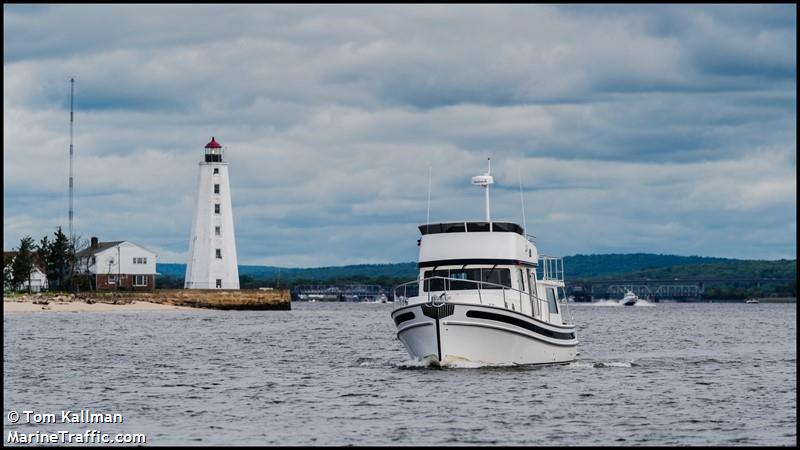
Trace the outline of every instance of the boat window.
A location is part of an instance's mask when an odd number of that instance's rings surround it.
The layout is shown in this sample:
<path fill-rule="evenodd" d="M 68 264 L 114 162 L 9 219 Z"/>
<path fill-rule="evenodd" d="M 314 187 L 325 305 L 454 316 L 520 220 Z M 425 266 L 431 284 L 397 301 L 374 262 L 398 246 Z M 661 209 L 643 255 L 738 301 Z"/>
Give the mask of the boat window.
<path fill-rule="evenodd" d="M 474 283 L 480 281 L 480 269 L 462 269 L 458 270 L 450 270 L 450 278 L 454 278 L 460 280 L 466 280 L 464 281 L 459 281 L 451 280 L 451 284 L 450 288 L 453 290 L 461 290 L 478 289 L 478 283 Z"/>
<path fill-rule="evenodd" d="M 424 291 L 463 290 L 477 289 L 480 287 L 484 289 L 501 289 L 501 286 L 485 285 L 478 282 L 485 282 L 497 284 L 511 288 L 510 269 L 502 269 L 476 268 L 474 269 L 459 269 L 428 271 L 424 271 Z M 428 279 L 434 277 L 451 278 L 447 280 L 441 279 Z"/>
<path fill-rule="evenodd" d="M 448 277 L 449 274 L 447 270 L 442 271 L 425 271 L 424 276 L 425 279 L 424 284 L 424 291 L 428 292 L 435 291 L 441 291 L 445 290 L 445 280 L 441 279 L 427 279 L 434 277 Z"/>
<path fill-rule="evenodd" d="M 421 234 L 425 235 L 428 234 L 434 234 L 441 233 L 442 231 L 442 224 L 429 224 L 425 225 L 420 225 L 419 227 Z"/>
<path fill-rule="evenodd" d="M 522 235 L 523 233 L 522 227 L 514 223 L 500 222 L 493 222 L 492 226 L 493 232 L 513 232 Z"/>
<path fill-rule="evenodd" d="M 522 269 L 518 269 L 519 274 L 520 290 L 524 292 L 525 290 L 525 280 Z"/>
<path fill-rule="evenodd" d="M 495 284 L 493 285 L 483 285 L 483 289 L 501 289 L 501 287 L 496 285 L 500 285 L 511 288 L 510 269 L 500 269 L 496 268 L 492 269 L 484 268 L 482 271 L 482 281 Z"/>
<path fill-rule="evenodd" d="M 467 231 L 470 232 L 488 232 L 489 230 L 489 223 L 487 222 L 471 222 L 467 223 Z"/>
<path fill-rule="evenodd" d="M 445 233 L 470 232 L 490 232 L 490 222 L 456 222 L 454 223 L 443 223 L 420 225 L 419 229 L 422 235 Z M 492 222 L 491 227 L 493 232 L 511 232 L 524 235 L 522 227 L 517 224 L 509 222 Z"/>
<path fill-rule="evenodd" d="M 444 229 L 445 234 L 446 233 L 459 232 L 465 232 L 465 224 L 463 223 L 449 223 L 445 224 L 442 224 Z"/>
<path fill-rule="evenodd" d="M 556 299 L 555 288 L 547 288 L 546 291 L 547 298 L 549 311 L 552 314 L 558 314 L 558 309 Z"/>

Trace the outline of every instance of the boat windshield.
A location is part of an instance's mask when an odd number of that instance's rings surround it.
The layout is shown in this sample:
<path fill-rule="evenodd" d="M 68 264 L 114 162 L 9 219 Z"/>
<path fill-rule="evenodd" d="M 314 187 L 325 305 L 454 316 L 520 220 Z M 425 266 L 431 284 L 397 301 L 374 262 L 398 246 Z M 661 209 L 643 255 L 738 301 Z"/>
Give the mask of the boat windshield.
<path fill-rule="evenodd" d="M 506 268 L 475 268 L 473 269 L 454 269 L 430 270 L 424 272 L 424 291 L 429 292 L 433 291 L 456 290 L 495 289 L 502 289 L 503 286 L 511 288 L 511 282 L 510 269 Z M 441 277 L 450 279 L 442 279 L 440 278 L 428 279 L 432 277 Z"/>
<path fill-rule="evenodd" d="M 490 222 L 456 222 L 454 223 L 443 223 L 420 225 L 419 229 L 422 235 L 432 234 L 447 233 L 474 232 L 490 232 Z M 491 222 L 491 231 L 496 232 L 511 232 L 524 235 L 522 227 L 517 224 L 508 222 Z"/>

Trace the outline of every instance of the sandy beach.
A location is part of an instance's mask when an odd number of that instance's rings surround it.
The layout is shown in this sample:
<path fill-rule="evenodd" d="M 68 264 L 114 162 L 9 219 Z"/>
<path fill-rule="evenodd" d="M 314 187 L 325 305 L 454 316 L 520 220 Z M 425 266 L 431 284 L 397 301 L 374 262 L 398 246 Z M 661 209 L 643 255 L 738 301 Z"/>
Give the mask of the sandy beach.
<path fill-rule="evenodd" d="M 123 304 L 116 304 L 97 302 L 89 304 L 84 301 L 56 301 L 50 300 L 47 305 L 39 304 L 35 303 L 31 300 L 3 300 L 3 310 L 4 314 L 12 313 L 39 312 L 102 312 L 125 311 L 160 311 L 189 310 L 197 311 L 198 309 L 194 308 L 139 301 L 135 301 Z"/>

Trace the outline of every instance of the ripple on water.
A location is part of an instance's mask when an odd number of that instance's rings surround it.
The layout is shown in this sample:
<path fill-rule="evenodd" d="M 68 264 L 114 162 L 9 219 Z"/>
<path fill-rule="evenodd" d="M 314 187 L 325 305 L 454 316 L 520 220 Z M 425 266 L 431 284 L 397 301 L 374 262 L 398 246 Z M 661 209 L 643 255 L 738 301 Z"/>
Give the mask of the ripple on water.
<path fill-rule="evenodd" d="M 99 411 L 120 412 L 125 416 L 124 432 L 147 432 L 148 444 L 179 445 L 198 443 L 205 445 L 508 445 L 535 446 L 551 443 L 564 446 L 663 445 L 796 445 L 796 305 L 762 305 L 755 321 L 752 308 L 730 304 L 659 304 L 653 308 L 594 307 L 604 305 L 575 305 L 573 310 L 580 340 L 580 358 L 566 365 L 496 366 L 458 363 L 438 367 L 422 361 L 412 361 L 396 337 L 389 306 L 353 304 L 298 304 L 285 312 L 196 312 L 4 316 L 4 409 L 29 408 L 43 411 L 87 407 Z"/>

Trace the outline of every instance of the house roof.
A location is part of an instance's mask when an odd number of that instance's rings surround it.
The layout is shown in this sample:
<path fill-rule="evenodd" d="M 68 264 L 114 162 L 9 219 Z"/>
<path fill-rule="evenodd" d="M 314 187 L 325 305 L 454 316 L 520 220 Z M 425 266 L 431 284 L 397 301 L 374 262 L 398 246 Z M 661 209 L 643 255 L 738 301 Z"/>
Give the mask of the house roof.
<path fill-rule="evenodd" d="M 76 253 L 77 258 L 93 255 L 109 248 L 111 248 L 116 246 L 126 241 L 112 241 L 108 242 L 98 242 L 98 246 L 94 248 L 90 246 Z"/>
<path fill-rule="evenodd" d="M 4 266 L 7 264 L 11 264 L 14 259 L 18 253 L 18 251 L 3 251 L 3 260 Z M 34 263 L 34 267 L 43 273 L 46 273 L 45 266 L 40 259 L 38 252 L 33 252 Z"/>

